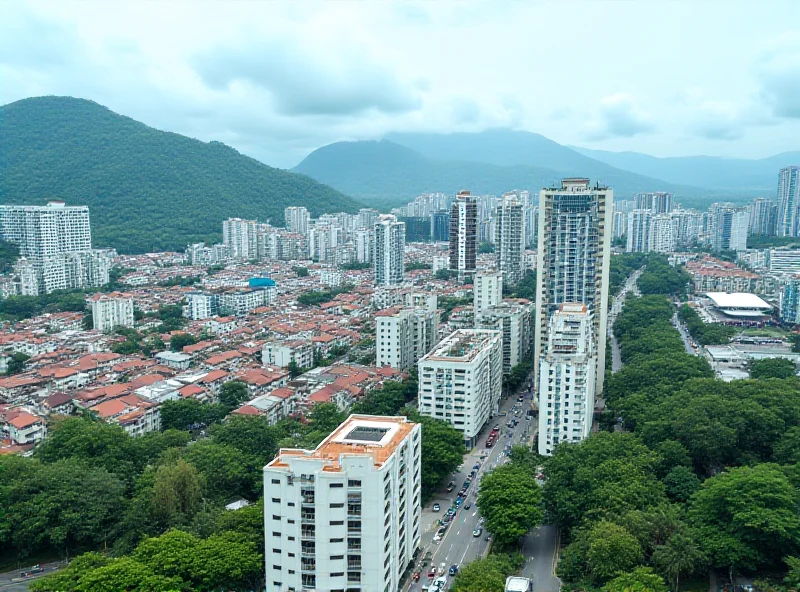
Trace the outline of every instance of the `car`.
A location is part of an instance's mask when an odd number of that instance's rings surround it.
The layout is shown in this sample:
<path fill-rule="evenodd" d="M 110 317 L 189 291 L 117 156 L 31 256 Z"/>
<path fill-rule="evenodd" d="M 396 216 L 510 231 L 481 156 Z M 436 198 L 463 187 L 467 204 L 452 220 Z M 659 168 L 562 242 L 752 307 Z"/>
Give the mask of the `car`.
<path fill-rule="evenodd" d="M 431 579 L 436 577 L 437 569 L 435 566 L 432 566 L 429 571 L 427 575 L 428 578 L 432 578 Z"/>
<path fill-rule="evenodd" d="M 435 513 L 436 512 L 440 511 L 441 508 L 439 503 L 434 503 L 432 507 L 432 509 Z"/>
<path fill-rule="evenodd" d="M 491 539 L 491 535 L 487 535 L 485 538 L 486 541 L 490 541 Z"/>
<path fill-rule="evenodd" d="M 455 501 L 456 506 L 460 506 L 462 504 L 463 500 L 463 499 L 459 497 Z"/>
<path fill-rule="evenodd" d="M 480 468 L 480 463 L 476 463 L 473 465 L 473 469 L 476 470 Z"/>
<path fill-rule="evenodd" d="M 447 492 L 449 493 L 453 491 L 454 487 L 453 483 L 452 485 L 451 483 L 446 489 Z"/>
<path fill-rule="evenodd" d="M 432 590 L 435 592 L 439 592 L 445 589 L 447 582 L 447 576 L 444 575 L 436 578 L 432 584 Z M 441 572 L 445 571 L 442 568 Z"/>
<path fill-rule="evenodd" d="M 472 505 L 471 502 L 469 502 L 465 504 L 464 507 L 465 510 L 469 510 L 470 509 Z"/>
<path fill-rule="evenodd" d="M 458 566 L 454 564 L 455 565 L 451 565 L 448 572 L 450 576 L 456 575 L 458 572 Z"/>
<path fill-rule="evenodd" d="M 483 531 L 480 527 L 473 530 L 473 537 L 480 537 Z"/>

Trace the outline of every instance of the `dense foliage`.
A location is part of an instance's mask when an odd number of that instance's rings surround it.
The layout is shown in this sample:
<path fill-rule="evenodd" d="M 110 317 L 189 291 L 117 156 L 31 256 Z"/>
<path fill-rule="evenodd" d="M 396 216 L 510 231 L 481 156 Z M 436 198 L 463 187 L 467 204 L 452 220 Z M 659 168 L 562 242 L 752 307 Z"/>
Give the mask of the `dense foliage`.
<path fill-rule="evenodd" d="M 313 291 L 305 292 L 298 297 L 298 302 L 301 304 L 310 306 L 317 305 L 330 301 L 340 294 L 352 291 L 353 285 L 347 284 L 339 287 L 325 290 Z"/>
<path fill-rule="evenodd" d="M 754 379 L 767 379 L 771 378 L 782 379 L 786 379 L 796 376 L 797 369 L 795 364 L 792 360 L 781 358 L 765 358 L 767 359 L 754 360 L 750 362 L 749 367 L 750 377 Z"/>
<path fill-rule="evenodd" d="M 510 555 L 499 553 L 494 553 L 485 558 L 480 558 L 471 562 L 462 568 L 455 577 L 450 589 L 454 592 L 503 592 L 505 588 L 505 582 L 507 577 L 514 574 L 523 566 L 524 558 L 519 554 Z"/>
<path fill-rule="evenodd" d="M 737 333 L 737 329 L 717 323 L 705 323 L 697 312 L 687 304 L 683 304 L 679 310 L 679 316 L 686 326 L 693 339 L 698 343 L 702 345 L 716 345 L 728 343 L 733 336 Z"/>
<path fill-rule="evenodd" d="M 16 245 L 0 239 L 0 273 L 5 273 L 11 270 L 19 255 L 19 247 Z"/>
<path fill-rule="evenodd" d="M 220 240 L 222 221 L 230 216 L 282 222 L 286 206 L 306 206 L 314 216 L 327 212 L 358 210 L 358 204 L 348 197 L 309 178 L 266 166 L 219 142 L 206 143 L 172 133 L 159 131 L 89 101 L 65 97 L 42 97 L 23 100 L 0 107 L 0 120 L 3 131 L 0 137 L 0 199 L 1 203 L 40 204 L 56 196 L 71 205 L 89 205 L 95 246 L 112 246 L 125 253 L 184 248 L 189 242 Z"/>
<path fill-rule="evenodd" d="M 647 262 L 648 255 L 644 253 L 625 253 L 611 256 L 609 268 L 609 295 L 612 296 L 618 293 L 631 273 L 640 268 Z"/>
<path fill-rule="evenodd" d="M 648 257 L 646 268 L 638 280 L 637 285 L 642 294 L 661 294 L 675 297 L 685 295 L 691 283 L 691 277 L 682 266 L 671 266 L 665 256 L 651 253 Z"/>
<path fill-rule="evenodd" d="M 0 300 L 0 318 L 12 320 L 18 320 L 30 318 L 45 313 L 70 312 L 83 312 L 86 307 L 84 290 L 58 290 L 46 295 L 36 296 L 12 296 Z"/>

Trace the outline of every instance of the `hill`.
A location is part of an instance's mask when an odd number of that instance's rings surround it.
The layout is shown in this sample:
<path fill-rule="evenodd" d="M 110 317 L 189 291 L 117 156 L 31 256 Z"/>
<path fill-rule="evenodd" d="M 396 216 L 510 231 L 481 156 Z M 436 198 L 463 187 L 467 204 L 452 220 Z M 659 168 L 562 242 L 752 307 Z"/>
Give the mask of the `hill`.
<path fill-rule="evenodd" d="M 66 200 L 69 205 L 89 205 L 95 247 L 111 246 L 128 253 L 184 248 L 188 242 L 221 240 L 221 221 L 230 216 L 282 222 L 285 206 L 304 205 L 314 214 L 338 211 L 356 211 L 361 204 L 333 189 L 304 176 L 269 167 L 219 142 L 206 143 L 177 134 L 159 131 L 88 100 L 65 97 L 38 97 L 0 106 L 0 203 L 41 204 L 54 197 Z"/>
<path fill-rule="evenodd" d="M 529 160 L 496 139 L 487 143 L 486 151 L 479 138 L 466 142 L 454 141 L 452 159 L 426 157 L 417 150 L 387 140 L 334 143 L 314 151 L 293 170 L 307 175 L 377 207 L 397 206 L 424 192 L 453 192 L 465 188 L 480 194 L 497 194 L 514 189 L 526 189 L 534 191 L 557 182 L 565 176 L 586 176 L 614 187 L 617 198 L 624 198 L 638 191 L 672 191 L 687 201 L 707 197 L 713 199 L 712 192 L 694 187 L 680 186 L 614 168 L 579 154 L 554 142 L 557 151 L 574 154 L 573 161 L 567 162 L 552 155 L 539 160 L 561 167 L 557 169 L 538 164 L 520 164 Z M 484 134 L 451 134 L 435 148 L 428 144 L 428 154 L 444 155 L 452 137 L 479 136 Z M 394 134 L 395 138 L 408 138 L 409 134 Z M 483 162 L 477 158 L 485 158 L 495 163 Z"/>
<path fill-rule="evenodd" d="M 746 190 L 758 192 L 765 197 L 774 196 L 777 186 L 777 178 L 779 169 L 786 166 L 800 164 L 800 151 L 788 152 L 765 158 L 752 160 L 703 156 L 673 157 L 661 158 L 634 152 L 613 152 L 580 148 L 574 148 L 580 153 L 618 168 L 664 179 L 671 182 L 702 186 L 723 190 Z"/>

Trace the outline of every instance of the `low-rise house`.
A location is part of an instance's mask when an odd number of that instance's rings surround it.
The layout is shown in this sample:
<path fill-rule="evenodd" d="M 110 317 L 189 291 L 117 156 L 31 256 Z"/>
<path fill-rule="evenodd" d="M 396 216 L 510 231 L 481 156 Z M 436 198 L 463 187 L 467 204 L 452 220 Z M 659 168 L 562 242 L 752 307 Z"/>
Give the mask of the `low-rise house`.
<path fill-rule="evenodd" d="M 45 437 L 47 432 L 45 419 L 22 409 L 7 409 L 5 410 L 0 410 L 0 436 L 4 439 L 10 440 L 12 445 L 24 445 L 37 443 Z"/>

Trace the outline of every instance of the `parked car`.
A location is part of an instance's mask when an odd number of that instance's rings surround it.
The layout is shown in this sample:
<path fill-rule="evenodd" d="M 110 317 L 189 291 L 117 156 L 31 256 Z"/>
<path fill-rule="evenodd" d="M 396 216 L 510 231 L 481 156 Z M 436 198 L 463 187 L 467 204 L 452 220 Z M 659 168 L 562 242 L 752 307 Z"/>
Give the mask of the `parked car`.
<path fill-rule="evenodd" d="M 468 510 L 472 507 L 472 503 L 470 502 L 469 502 L 464 505 L 464 510 Z"/>
<path fill-rule="evenodd" d="M 434 503 L 432 507 L 432 509 L 435 513 L 436 512 L 440 511 L 441 508 L 439 503 Z"/>
<path fill-rule="evenodd" d="M 436 566 L 432 566 L 429 571 L 427 575 L 428 578 L 432 578 L 431 579 L 436 577 L 437 570 Z"/>
<path fill-rule="evenodd" d="M 482 532 L 482 528 L 477 528 L 473 530 L 473 537 L 480 537 L 483 531 Z"/>

